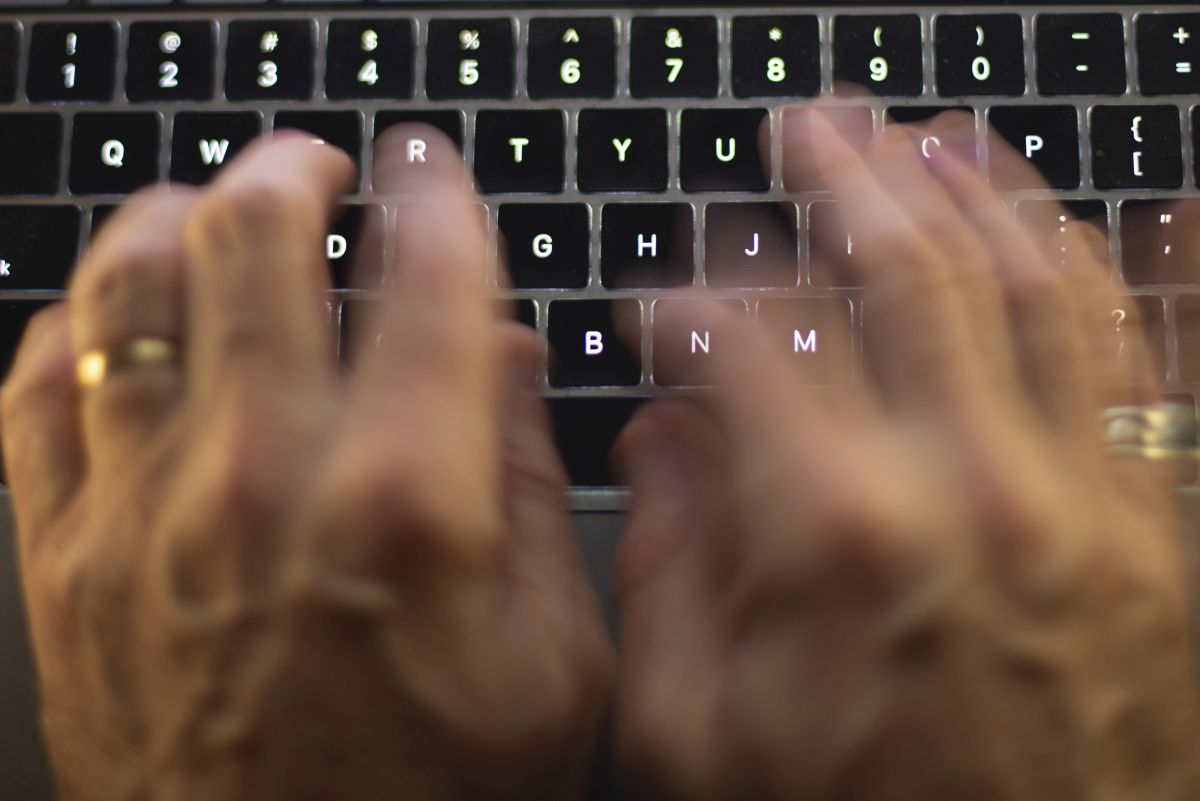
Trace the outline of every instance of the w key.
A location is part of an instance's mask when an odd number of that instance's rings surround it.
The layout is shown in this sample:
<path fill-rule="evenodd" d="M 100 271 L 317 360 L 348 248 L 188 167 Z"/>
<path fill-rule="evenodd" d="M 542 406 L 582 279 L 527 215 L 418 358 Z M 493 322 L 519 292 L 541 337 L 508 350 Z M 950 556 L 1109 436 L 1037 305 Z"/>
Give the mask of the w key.
<path fill-rule="evenodd" d="M 256 112 L 189 113 L 177 113 L 174 119 L 170 176 L 172 181 L 198 185 L 206 183 L 243 148 L 261 133 L 262 125 L 260 115 Z"/>

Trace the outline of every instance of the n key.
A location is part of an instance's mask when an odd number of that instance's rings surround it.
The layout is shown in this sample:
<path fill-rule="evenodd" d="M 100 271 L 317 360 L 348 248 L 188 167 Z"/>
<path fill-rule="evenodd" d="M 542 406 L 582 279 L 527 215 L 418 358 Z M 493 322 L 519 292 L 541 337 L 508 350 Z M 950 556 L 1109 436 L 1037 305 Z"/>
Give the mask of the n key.
<path fill-rule="evenodd" d="M 237 153 L 261 133 L 262 121 L 258 112 L 188 113 L 175 114 L 174 122 L 170 176 L 172 181 L 200 185 L 209 182 L 223 166 L 236 157 Z"/>
<path fill-rule="evenodd" d="M 1178 110 L 1173 106 L 1096 106 L 1091 111 L 1091 122 L 1094 180 L 1097 187 L 1104 189 L 1179 188 L 1183 181 L 1180 122 Z"/>
<path fill-rule="evenodd" d="M 83 23 L 38 23 L 33 26 L 26 91 L 30 100 L 36 102 L 73 101 L 108 101 L 113 96 L 117 32 L 114 24 L 107 22 Z"/>

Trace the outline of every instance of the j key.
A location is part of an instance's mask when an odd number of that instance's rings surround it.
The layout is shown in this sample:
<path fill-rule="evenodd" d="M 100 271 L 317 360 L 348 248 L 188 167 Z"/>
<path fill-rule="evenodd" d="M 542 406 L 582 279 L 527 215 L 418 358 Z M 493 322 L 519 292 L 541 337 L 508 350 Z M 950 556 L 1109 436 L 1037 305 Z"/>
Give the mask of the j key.
<path fill-rule="evenodd" d="M 332 284 L 335 289 L 371 289 L 380 286 L 382 278 L 383 244 L 385 210 L 383 206 L 373 205 L 347 205 L 342 208 L 325 240 L 325 254 L 330 270 Z"/>
<path fill-rule="evenodd" d="M 834 81 L 861 85 L 878 95 L 919 95 L 923 88 L 921 25 L 918 15 L 905 15 L 876 16 L 838 16 L 834 21 Z"/>
<path fill-rule="evenodd" d="M 155 113 L 79 113 L 74 119 L 68 180 L 70 190 L 77 194 L 129 194 L 141 187 L 155 182 L 158 177 L 159 146 L 161 140 L 159 116 Z"/>
<path fill-rule="evenodd" d="M 1129 285 L 1200 283 L 1200 198 L 1174 200 L 1131 200 L 1123 202 L 1120 207 L 1120 230 L 1122 250 L 1122 267 L 1125 280 Z"/>
<path fill-rule="evenodd" d="M 655 384 L 666 387 L 706 387 L 714 384 L 710 361 L 723 349 L 724 344 L 718 332 L 705 323 L 703 309 L 690 300 L 659 300 L 654 303 L 652 312 L 653 338 L 653 379 Z M 732 313 L 745 315 L 749 310 L 744 300 L 721 301 Z"/>
<path fill-rule="evenodd" d="M 77 256 L 81 212 L 76 206 L 0 206 L 0 290 L 60 290 L 65 288 L 68 276 Z"/>
<path fill-rule="evenodd" d="M 1200 383 L 1200 295 L 1181 295 L 1176 301 L 1176 324 L 1179 352 L 1180 379 L 1185 383 L 1192 384 Z"/>
<path fill-rule="evenodd" d="M 717 21 L 714 17 L 664 18 L 639 17 L 634 19 L 632 25 L 630 76 L 632 96 L 640 98 L 680 97 L 715 97 L 718 91 L 719 69 Z"/>
<path fill-rule="evenodd" d="M 128 98 L 134 102 L 207 100 L 213 97 L 215 32 L 214 25 L 206 21 L 176 21 L 172 22 L 135 22 L 130 26 L 126 91 Z"/>
<path fill-rule="evenodd" d="M 380 111 L 375 114 L 374 127 L 374 134 L 376 138 L 389 128 L 396 125 L 421 124 L 428 125 L 439 130 L 452 140 L 459 150 L 463 150 L 464 128 L 462 111 Z"/>
<path fill-rule="evenodd" d="M 464 19 L 460 20 L 434 20 L 429 24 L 428 37 L 427 91 L 430 98 L 437 100 L 480 98 L 505 99 L 513 97 L 515 78 L 515 32 L 510 19 Z"/>
<path fill-rule="evenodd" d="M 1140 91 L 1145 95 L 1194 94 L 1200 92 L 1200 14 L 1160 14 L 1142 13 L 1137 16 L 1138 77 Z"/>
<path fill-rule="evenodd" d="M 565 177 L 565 121 L 563 112 L 556 110 L 532 111 L 480 111 L 476 120 L 475 172 L 480 189 L 485 193 L 562 193 Z"/>
<path fill-rule="evenodd" d="M 341 149 L 349 155 L 357 166 L 360 162 L 362 121 L 358 111 L 337 112 L 289 112 L 281 111 L 276 113 L 274 120 L 274 130 L 294 129 L 310 133 L 316 138 Z"/>
<path fill-rule="evenodd" d="M 1178 109 L 1173 106 L 1096 106 L 1091 111 L 1091 126 L 1094 182 L 1098 188 L 1109 189 L 1159 188 L 1179 188 L 1183 182 L 1180 123 Z"/>
<path fill-rule="evenodd" d="M 734 19 L 732 31 L 732 81 L 734 95 L 738 97 L 775 97 L 814 96 L 820 91 L 820 46 L 818 21 L 816 16 L 798 16 L 738 17 Z"/>
<path fill-rule="evenodd" d="M 233 21 L 229 26 L 225 80 L 225 95 L 232 100 L 301 100 L 311 97 L 315 56 L 313 23 L 308 20 L 256 20 L 252 21 Z"/>
<path fill-rule="evenodd" d="M 555 98 L 609 98 L 614 96 L 616 84 L 616 32 L 614 19 L 608 18 L 572 18 L 568 19 L 535 19 L 530 22 L 528 88 L 530 96 L 536 99 Z"/>
<path fill-rule="evenodd" d="M 1050 186 L 1057 188 L 1077 188 L 1080 183 L 1079 130 L 1075 106 L 996 106 L 988 111 L 988 124 L 1037 168 Z M 1001 160 L 992 157 L 990 173 L 993 184 L 1003 189 L 1036 188 L 1031 183 L 1004 166 Z"/>
<path fill-rule="evenodd" d="M 792 356 L 804 383 L 815 385 L 847 384 L 852 378 L 854 361 L 853 357 L 851 304 L 848 299 L 835 297 L 811 298 L 772 299 L 760 301 L 758 305 L 758 318 L 770 337 Z"/>
<path fill-rule="evenodd" d="M 520 289 L 561 288 L 585 288 L 589 280 L 590 212 L 585 204 L 506 204 L 499 209 L 498 223 L 507 251 L 507 264 L 513 287 Z"/>
<path fill-rule="evenodd" d="M 37 312 L 50 305 L 51 301 L 35 300 L 0 301 L 0 383 L 6 378 L 22 339 L 26 325 Z"/>
<path fill-rule="evenodd" d="M 551 349 L 549 380 L 551 386 L 559 388 L 572 387 L 633 386 L 641 382 L 641 369 L 636 355 L 621 337 L 622 333 L 632 345 L 640 340 L 641 318 L 640 302 L 636 300 L 582 300 L 578 301 L 554 301 L 549 304 L 548 338 Z"/>
<path fill-rule="evenodd" d="M 1121 306 L 1112 310 L 1114 345 L 1113 359 L 1117 366 L 1125 366 L 1135 377 L 1158 382 L 1164 381 L 1166 374 L 1166 332 L 1163 300 L 1156 296 L 1133 296 L 1125 299 Z M 1182 355 L 1186 336 L 1185 326 L 1181 316 L 1179 329 Z"/>
<path fill-rule="evenodd" d="M 11 102 L 15 96 L 17 75 L 19 44 L 19 34 L 15 24 L 0 24 L 0 103 Z"/>
<path fill-rule="evenodd" d="M 611 452 L 616 440 L 645 400 L 638 398 L 549 398 L 548 403 L 555 439 L 572 487 L 605 487 L 619 485 L 610 471 Z"/>
<path fill-rule="evenodd" d="M 613 203 L 605 206 L 602 212 L 601 247 L 601 269 L 603 285 L 608 288 L 666 288 L 693 284 L 695 273 L 692 207 L 688 204 L 655 204 Z"/>
<path fill-rule="evenodd" d="M 705 208 L 705 280 L 708 286 L 753 288 L 766 287 L 791 287 L 797 285 L 798 271 L 796 232 L 796 207 L 789 203 L 711 203 Z"/>
<path fill-rule="evenodd" d="M 180 112 L 174 118 L 170 175 L 172 181 L 198 185 L 208 182 L 251 141 L 262 133 L 262 122 L 258 112 L 229 112 L 207 113 Z"/>
<path fill-rule="evenodd" d="M 994 14 L 990 15 L 939 15 L 935 23 L 936 76 L 938 93 L 943 96 L 975 96 L 1020 95 L 1025 89 L 1024 41 L 1021 18 L 1015 14 Z"/>
<path fill-rule="evenodd" d="M 330 21 L 328 35 L 326 94 L 333 99 L 406 99 L 412 97 L 414 85 L 414 26 L 410 19 L 343 19 Z"/>
<path fill-rule="evenodd" d="M 1125 52 L 1123 22 L 1120 14 L 1039 14 L 1036 20 L 1036 37 L 1039 92 L 1050 95 L 1112 95 L 1125 93 L 1126 84 Z"/>
<path fill-rule="evenodd" d="M 57 113 L 0 114 L 0 195 L 41 194 L 53 194 L 58 189 L 59 159 L 63 134 L 63 121 Z"/>
<path fill-rule="evenodd" d="M 1103 201 L 1089 200 L 1022 200 L 1016 206 L 1016 215 L 1050 259 L 1063 266 L 1067 259 L 1065 235 L 1077 222 L 1088 226 L 1081 230 L 1091 243 L 1096 258 L 1105 263 L 1109 255 L 1107 206 Z"/>
<path fill-rule="evenodd" d="M 582 110 L 579 115 L 578 148 L 578 185 L 582 192 L 620 192 L 629 191 L 662 192 L 666 190 L 669 176 L 668 157 L 667 117 L 664 109 L 629 109 L 625 110 Z"/>
<path fill-rule="evenodd" d="M 763 126 L 768 119 L 767 110 L 761 108 L 725 110 L 686 110 L 682 113 L 680 178 L 682 187 L 686 192 L 715 192 L 730 191 L 765 192 L 769 187 L 770 157 L 760 153 L 759 144 Z"/>
<path fill-rule="evenodd" d="M 30 100 L 37 102 L 68 101 L 105 101 L 113 98 L 117 27 L 111 22 L 75 22 L 71 23 L 37 23 L 33 24 L 26 92 Z"/>

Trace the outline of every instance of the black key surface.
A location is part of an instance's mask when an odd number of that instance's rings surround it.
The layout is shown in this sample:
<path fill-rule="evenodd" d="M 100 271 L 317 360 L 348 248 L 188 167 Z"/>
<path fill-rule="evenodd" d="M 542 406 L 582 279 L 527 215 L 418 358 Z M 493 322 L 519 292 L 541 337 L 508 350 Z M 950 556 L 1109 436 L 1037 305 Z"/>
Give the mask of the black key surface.
<path fill-rule="evenodd" d="M 705 282 L 708 286 L 757 288 L 796 286 L 798 278 L 798 250 L 796 236 L 797 209 L 792 203 L 709 203 L 705 209 Z"/>
<path fill-rule="evenodd" d="M 834 19 L 834 82 L 861 85 L 877 95 L 919 95 L 923 88 L 921 26 L 918 15 L 905 14 L 901 15 L 841 15 Z"/>
<path fill-rule="evenodd" d="M 807 214 L 807 235 L 809 247 L 809 267 L 811 284 L 820 287 L 857 287 L 862 285 L 861 269 L 854 257 L 855 242 L 851 234 L 847 232 L 843 213 L 839 203 L 832 201 L 819 201 L 810 204 Z"/>
<path fill-rule="evenodd" d="M 19 43 L 19 31 L 14 23 L 0 24 L 0 103 L 10 102 L 15 98 L 18 67 Z"/>
<path fill-rule="evenodd" d="M 159 115 L 155 113 L 79 113 L 74 117 L 68 185 L 74 194 L 129 194 L 141 187 L 155 182 L 158 178 L 159 145 L 161 140 Z"/>
<path fill-rule="evenodd" d="M 1097 259 L 1106 262 L 1109 257 L 1109 243 L 1108 210 L 1105 202 L 1097 200 L 1031 200 L 1021 200 L 1016 207 L 1016 215 L 1045 253 L 1059 265 L 1064 267 L 1069 256 L 1064 237 L 1073 223 L 1083 223 L 1093 228 L 1097 235 L 1090 237 Z"/>
<path fill-rule="evenodd" d="M 1091 109 L 1091 128 L 1093 160 L 1093 179 L 1097 187 L 1105 189 L 1178 188 L 1183 182 L 1182 144 L 1178 109 L 1173 106 L 1096 106 Z"/>
<path fill-rule="evenodd" d="M 414 22 L 406 19 L 335 19 L 330 22 L 328 32 L 326 83 L 326 94 L 333 99 L 404 99 L 412 97 L 414 89 Z"/>
<path fill-rule="evenodd" d="M 133 102 L 207 100 L 212 98 L 214 89 L 215 51 L 215 26 L 209 21 L 174 21 L 170 22 L 135 22 L 130 26 L 126 83 L 126 95 Z"/>
<path fill-rule="evenodd" d="M 661 192 L 666 190 L 669 176 L 667 120 L 666 110 L 660 109 L 632 109 L 610 110 L 585 109 L 580 112 L 578 123 L 578 185 L 582 192 L 623 192 L 628 191 Z"/>
<path fill-rule="evenodd" d="M 706 312 L 703 307 L 687 299 L 656 300 L 652 309 L 653 351 L 653 383 L 665 387 L 707 387 L 715 385 L 710 361 L 726 347 L 720 332 L 705 324 Z M 744 299 L 720 300 L 732 313 L 745 315 L 749 309 Z"/>
<path fill-rule="evenodd" d="M 76 206 L 41 205 L 37 206 L 0 206 L 0 290 L 60 290 L 65 288 L 69 274 L 77 256 L 81 213 Z"/>
<path fill-rule="evenodd" d="M 331 145 L 338 147 L 348 154 L 357 167 L 360 163 L 362 132 L 362 121 L 360 113 L 356 111 L 332 112 L 300 112 L 280 111 L 275 114 L 273 128 L 276 131 L 292 129 L 309 133 Z"/>
<path fill-rule="evenodd" d="M 529 28 L 529 68 L 527 82 L 530 96 L 536 99 L 557 98 L 608 98 L 614 96 L 616 87 L 616 27 L 613 18 L 600 18 L 532 19 Z"/>
<path fill-rule="evenodd" d="M 634 386 L 641 382 L 641 368 L 634 348 L 640 337 L 641 317 L 640 303 L 635 300 L 564 300 L 550 302 L 548 313 L 548 337 L 550 348 L 549 381 L 552 387 L 583 387 Z M 617 315 L 621 317 L 619 328 L 630 340 L 628 346 L 618 333 Z"/>
<path fill-rule="evenodd" d="M 118 204 L 97 204 L 92 209 L 88 236 L 89 242 L 94 241 L 102 228 L 106 223 L 121 206 Z"/>
<path fill-rule="evenodd" d="M 50 305 L 51 301 L 41 300 L 0 300 L 0 383 L 6 378 L 21 342 L 26 325 L 36 313 Z"/>
<path fill-rule="evenodd" d="M 240 151 L 262 132 L 262 121 L 258 112 L 181 112 L 174 116 L 170 176 L 172 181 L 198 185 L 209 182 L 224 165 L 233 160 Z"/>
<path fill-rule="evenodd" d="M 325 254 L 330 270 L 332 286 L 336 289 L 376 289 L 382 281 L 383 239 L 385 219 L 385 208 L 379 205 L 346 204 L 340 208 L 325 242 Z"/>
<path fill-rule="evenodd" d="M 735 17 L 732 29 L 732 88 L 736 97 L 776 97 L 815 96 L 820 90 L 820 47 L 818 18 L 810 15 Z"/>
<path fill-rule="evenodd" d="M 1148 95 L 1191 94 L 1200 93 L 1200 13 L 1174 14 L 1142 13 L 1136 17 L 1136 34 L 1138 54 L 1138 85 L 1141 92 Z"/>
<path fill-rule="evenodd" d="M 428 125 L 439 130 L 454 142 L 460 151 L 463 149 L 464 131 L 463 114 L 458 111 L 402 111 L 384 110 L 376 113 L 374 121 L 374 134 L 376 138 L 389 128 L 395 125 L 416 123 Z"/>
<path fill-rule="evenodd" d="M 0 114 L 0 195 L 52 194 L 58 189 L 59 161 L 63 137 L 63 121 L 57 113 Z"/>
<path fill-rule="evenodd" d="M 603 208 L 601 234 L 601 268 L 603 285 L 608 288 L 666 288 L 693 284 L 695 270 L 693 232 L 694 227 L 692 206 L 681 203 L 610 203 Z"/>
<path fill-rule="evenodd" d="M 940 115 L 953 112 L 974 115 L 974 110 L 971 106 L 961 105 L 905 105 L 901 106 L 888 106 L 885 123 L 913 124 L 932 121 Z"/>
<path fill-rule="evenodd" d="M 847 384 L 852 378 L 854 364 L 851 303 L 846 297 L 812 297 L 763 300 L 758 303 L 758 319 L 768 334 L 783 351 L 791 355 L 803 383 L 813 385 Z"/>
<path fill-rule="evenodd" d="M 225 80 L 225 94 L 231 100 L 300 100 L 309 98 L 312 92 L 315 51 L 313 22 L 306 20 L 242 20 L 229 23 Z"/>
<path fill-rule="evenodd" d="M 639 98 L 687 97 L 715 97 L 718 91 L 719 77 L 718 35 L 716 18 L 712 17 L 635 17 L 632 24 L 630 64 L 630 88 L 633 96 Z"/>
<path fill-rule="evenodd" d="M 482 111 L 477 114 L 474 164 L 476 179 L 483 193 L 562 193 L 565 177 L 565 118 L 563 112 L 556 110 L 532 111 Z"/>
<path fill-rule="evenodd" d="M 482 98 L 505 99 L 513 97 L 515 81 L 515 31 L 511 19 L 487 18 L 488 19 L 434 20 L 430 22 L 428 32 L 427 92 L 430 98 L 437 100 Z"/>
<path fill-rule="evenodd" d="M 769 188 L 770 154 L 760 153 L 760 133 L 769 116 L 765 108 L 752 109 L 689 109 L 682 112 L 680 177 L 682 189 L 689 192 L 721 192 L 725 191 L 764 192 Z"/>
<path fill-rule="evenodd" d="M 616 486 L 620 483 L 610 470 L 612 447 L 637 410 L 647 401 L 640 398 L 549 398 L 548 403 L 555 439 L 572 486 L 581 487 L 601 487 Z"/>
<path fill-rule="evenodd" d="M 106 101 L 112 98 L 115 78 L 117 30 L 112 22 L 59 22 L 53 23 L 34 23 L 32 33 L 25 94 L 34 102 L 74 101 Z"/>
<path fill-rule="evenodd" d="M 1125 282 L 1131 285 L 1160 284 L 1200 284 L 1200 238 L 1195 234 L 1200 228 L 1200 199 L 1184 198 L 1172 200 L 1126 200 L 1119 205 L 1122 269 Z"/>
<path fill-rule="evenodd" d="M 1125 93 L 1126 84 L 1125 49 L 1123 23 L 1120 13 L 1100 14 L 1039 14 L 1035 20 L 1037 59 L 1038 92 L 1049 95 L 1112 95 Z"/>
<path fill-rule="evenodd" d="M 935 56 L 937 91 L 942 96 L 980 96 L 1019 95 L 1024 92 L 1026 83 L 1022 20 L 1017 14 L 985 14 L 981 15 L 939 15 L 935 21 Z"/>
<path fill-rule="evenodd" d="M 1057 188 L 1077 188 L 1080 183 L 1080 163 L 1078 117 L 1074 106 L 995 106 L 988 111 L 988 124 L 1038 169 L 1050 186 Z M 1004 189 L 1035 188 L 998 165 L 996 159 L 991 159 L 991 177 L 994 184 Z"/>
<path fill-rule="evenodd" d="M 1200 295 L 1180 295 L 1176 302 L 1176 327 L 1179 350 L 1180 379 L 1185 383 L 1192 384 L 1200 383 Z"/>
<path fill-rule="evenodd" d="M 520 289 L 555 288 L 583 288 L 588 285 L 590 244 L 590 210 L 585 204 L 505 204 L 499 209 L 498 222 L 507 257 L 506 261 L 513 288 Z"/>
<path fill-rule="evenodd" d="M 514 305 L 513 319 L 522 324 L 527 326 L 532 329 L 537 330 L 538 305 L 536 301 L 529 299 L 517 299 Z"/>

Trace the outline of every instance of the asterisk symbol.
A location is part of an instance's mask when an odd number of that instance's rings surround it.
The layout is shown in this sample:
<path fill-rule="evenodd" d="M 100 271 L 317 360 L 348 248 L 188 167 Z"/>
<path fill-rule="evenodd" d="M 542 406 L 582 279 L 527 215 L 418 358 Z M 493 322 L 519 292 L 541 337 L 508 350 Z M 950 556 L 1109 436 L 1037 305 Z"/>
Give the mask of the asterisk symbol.
<path fill-rule="evenodd" d="M 783 37 L 783 31 L 778 27 L 773 27 L 769 32 L 769 37 L 772 41 L 777 42 L 782 41 Z"/>

